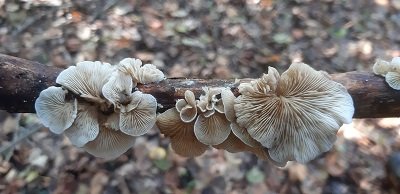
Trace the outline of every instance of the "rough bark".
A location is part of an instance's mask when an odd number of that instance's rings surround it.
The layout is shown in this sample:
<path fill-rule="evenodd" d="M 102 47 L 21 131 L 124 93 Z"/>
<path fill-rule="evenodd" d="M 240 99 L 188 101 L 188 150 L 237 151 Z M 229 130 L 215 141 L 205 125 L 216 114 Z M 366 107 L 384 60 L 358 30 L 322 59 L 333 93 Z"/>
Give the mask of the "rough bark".
<path fill-rule="evenodd" d="M 63 69 L 48 66 L 35 62 L 5 55 L 0 54 L 0 109 L 12 112 L 34 112 L 34 103 L 41 90 L 53 85 L 56 85 L 55 80 L 57 76 Z M 369 72 L 348 72 L 339 74 L 332 74 L 332 79 L 342 84 L 346 87 L 353 99 L 355 107 L 355 118 L 367 118 L 396 117 L 400 116 L 400 91 L 393 90 L 387 85 L 382 77 L 374 75 Z M 237 83 L 233 80 L 214 80 L 175 78 L 171 78 L 157 84 L 139 85 L 138 88 L 143 92 L 153 94 L 162 106 L 161 111 L 174 106 L 176 99 L 183 98 L 185 90 L 192 90 L 197 97 L 201 94 L 203 86 L 216 87 L 231 87 L 237 96 Z M 241 79 L 242 83 L 252 79 Z"/>

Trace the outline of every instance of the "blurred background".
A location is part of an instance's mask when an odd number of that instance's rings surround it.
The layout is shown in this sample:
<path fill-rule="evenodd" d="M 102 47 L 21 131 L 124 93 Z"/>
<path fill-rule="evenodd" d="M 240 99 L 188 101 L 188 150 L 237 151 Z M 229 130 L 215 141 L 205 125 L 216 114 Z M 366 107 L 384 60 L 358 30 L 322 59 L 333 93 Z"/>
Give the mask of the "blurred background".
<path fill-rule="evenodd" d="M 389 59 L 400 55 L 400 0 L 322 0 L 318 1 L 306 0 L 281 1 L 275 0 L 107 0 L 0 0 L 0 53 L 11 55 L 40 62 L 47 65 L 65 68 L 83 60 L 100 60 L 114 64 L 126 57 L 136 57 L 147 63 L 153 63 L 169 77 L 181 77 L 210 79 L 245 78 L 258 78 L 270 65 L 282 72 L 294 61 L 303 61 L 316 69 L 334 73 L 353 71 L 370 71 L 376 58 Z M 189 159 L 174 154 L 168 146 L 168 139 L 162 138 L 156 130 L 138 138 L 134 147 L 117 159 L 110 161 L 95 158 L 75 147 L 63 136 L 53 134 L 41 126 L 34 114 L 11 114 L 0 111 L 0 193 L 57 193 L 68 194 L 137 193 L 141 194 L 164 193 L 194 193 L 209 194 L 230 193 L 234 194 L 249 193 L 253 194 L 264 193 L 400 193 L 400 118 L 376 119 L 358 119 L 339 130 L 338 139 L 333 149 L 308 164 L 289 163 L 286 168 L 280 169 L 247 153 L 232 154 L 212 148 L 200 157 Z"/>

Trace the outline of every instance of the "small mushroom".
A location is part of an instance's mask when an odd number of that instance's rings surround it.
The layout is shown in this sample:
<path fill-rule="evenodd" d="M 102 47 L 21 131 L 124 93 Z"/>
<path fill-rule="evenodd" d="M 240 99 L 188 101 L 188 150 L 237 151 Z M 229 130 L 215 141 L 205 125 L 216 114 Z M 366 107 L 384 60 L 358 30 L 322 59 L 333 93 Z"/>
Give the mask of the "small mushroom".
<path fill-rule="evenodd" d="M 208 146 L 200 142 L 196 137 L 194 133 L 194 121 L 190 122 L 183 122 L 181 118 L 180 114 L 176 108 L 172 108 L 159 115 L 158 115 L 156 124 L 160 130 L 161 133 L 170 138 L 171 146 L 174 151 L 178 154 L 187 157 L 193 157 L 198 156 L 202 154 L 207 150 Z"/>
<path fill-rule="evenodd" d="M 205 116 L 209 117 L 210 115 L 214 114 L 215 111 L 218 111 L 220 113 L 224 113 L 224 109 L 222 101 L 219 97 L 219 100 L 216 96 L 221 94 L 221 88 L 212 88 L 204 87 L 202 88 L 205 94 L 200 96 L 200 98 L 197 102 L 197 105 L 201 112 L 203 112 Z"/>
<path fill-rule="evenodd" d="M 336 137 L 337 131 L 342 124 L 351 122 L 354 111 L 353 102 L 351 97 L 342 85 L 331 80 L 326 73 L 316 71 L 307 65 L 302 63 L 294 63 L 280 76 L 274 68 L 269 68 L 268 74 L 257 80 L 245 85 L 239 86 L 240 96 L 236 98 L 234 107 L 237 118 L 237 123 L 242 127 L 246 128 L 250 135 L 268 149 L 271 159 L 280 164 L 284 164 L 288 161 L 293 160 L 301 162 L 306 162 L 313 159 L 321 153 L 327 151 L 331 148 Z"/>
<path fill-rule="evenodd" d="M 137 91 L 131 94 L 131 99 L 139 99 L 137 100 L 132 100 L 131 104 L 135 106 L 132 110 L 123 111 L 121 108 L 120 119 L 120 127 L 121 131 L 128 135 L 135 136 L 139 136 L 144 134 L 148 132 L 154 125 L 156 121 L 156 117 L 157 103 L 156 99 L 150 94 L 144 94 L 139 91 Z"/>
<path fill-rule="evenodd" d="M 93 155 L 102 158 L 107 159 L 111 159 L 115 158 L 119 156 L 125 152 L 134 145 L 135 137 L 126 134 L 119 130 L 114 130 L 102 125 L 100 128 L 99 133 L 95 139 L 91 141 L 84 145 L 83 149 Z"/>
<path fill-rule="evenodd" d="M 379 75 L 384 76 L 392 69 L 390 63 L 381 59 L 377 59 L 373 67 L 373 70 L 375 74 Z"/>
<path fill-rule="evenodd" d="M 185 99 L 179 99 L 176 103 L 176 108 L 179 113 L 180 113 L 180 117 L 182 121 L 188 123 L 193 122 L 197 115 L 197 109 L 195 97 L 193 92 L 189 90 L 186 90 L 185 93 Z"/>
<path fill-rule="evenodd" d="M 62 133 L 73 124 L 74 121 L 77 116 L 77 99 L 73 98 L 68 99 L 67 97 L 68 91 L 61 88 L 62 87 L 57 87 L 51 86 L 41 92 L 39 96 L 35 102 L 35 109 L 38 117 L 44 126 L 48 127 L 53 133 L 60 134 Z"/>
<path fill-rule="evenodd" d="M 224 113 L 224 107 L 223 103 L 221 99 L 221 88 L 211 88 L 203 87 L 204 95 L 201 95 L 199 101 L 197 101 L 197 106 L 200 110 L 199 115 L 195 121 L 194 130 L 196 136 L 199 141 L 207 145 L 216 145 L 220 144 L 227 139 L 231 131 L 230 127 L 230 123 L 227 119 Z"/>
<path fill-rule="evenodd" d="M 386 81 L 390 87 L 396 90 L 400 90 L 400 57 L 394 57 L 390 63 L 386 61 L 379 59 L 378 58 L 375 64 L 374 63 L 373 69 L 374 73 L 378 75 L 384 76 Z"/>
<path fill-rule="evenodd" d="M 92 101 L 101 103 L 105 101 L 101 97 L 102 88 L 109 79 L 114 69 L 111 65 L 107 63 L 103 63 L 99 61 L 83 61 L 85 62 L 80 62 L 75 66 L 71 66 L 60 73 L 57 78 L 56 82 L 74 93 L 79 95 L 82 97 Z"/>
<path fill-rule="evenodd" d="M 142 61 L 138 59 L 130 58 L 126 58 L 119 62 L 119 67 L 118 69 L 123 72 L 126 73 L 130 74 L 132 78 L 134 83 L 133 86 L 136 86 L 137 83 L 145 84 L 152 83 L 156 83 L 161 81 L 165 79 L 164 75 L 161 71 L 157 69 L 155 65 L 151 64 L 146 64 L 142 66 Z"/>
<path fill-rule="evenodd" d="M 140 68 L 139 77 L 139 83 L 145 84 L 152 83 L 157 83 L 165 79 L 164 73 L 159 70 L 158 70 L 156 66 L 152 64 L 145 64 Z"/>

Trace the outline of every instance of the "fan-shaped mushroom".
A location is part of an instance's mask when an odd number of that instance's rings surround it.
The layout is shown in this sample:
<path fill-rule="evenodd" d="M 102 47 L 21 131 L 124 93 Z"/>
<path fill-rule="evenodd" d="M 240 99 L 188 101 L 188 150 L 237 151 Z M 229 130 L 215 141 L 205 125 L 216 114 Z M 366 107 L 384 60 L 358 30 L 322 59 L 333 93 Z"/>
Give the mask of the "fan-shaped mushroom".
<path fill-rule="evenodd" d="M 160 130 L 161 133 L 170 138 L 171 146 L 174 151 L 178 154 L 187 157 L 193 157 L 198 156 L 202 154 L 207 150 L 208 146 L 200 142 L 196 137 L 194 133 L 194 121 L 190 122 L 183 122 L 179 113 L 176 108 L 172 108 L 159 115 L 158 115 L 156 124 Z"/>
<path fill-rule="evenodd" d="M 132 136 L 139 136 L 144 134 L 148 132 L 154 125 L 156 121 L 156 117 L 157 103 L 156 99 L 150 94 L 144 94 L 139 91 L 136 91 L 130 95 L 130 99 L 134 99 L 127 105 L 131 105 L 132 109 L 128 108 L 125 112 L 122 108 L 121 110 L 120 117 L 120 129 L 125 133 Z"/>
<path fill-rule="evenodd" d="M 206 93 L 200 96 L 200 100 L 197 103 L 197 107 L 199 107 L 200 112 L 195 122 L 194 127 L 194 131 L 196 136 L 199 141 L 207 145 L 216 145 L 220 144 L 225 141 L 228 137 L 231 131 L 230 127 L 230 123 L 227 119 L 224 113 L 224 106 L 221 99 L 216 96 L 221 94 L 221 88 L 208 88 L 206 87 L 202 90 Z"/>
<path fill-rule="evenodd" d="M 280 77 L 276 70 L 270 67 L 267 75 L 249 84 L 244 84 L 239 87 L 241 94 L 235 101 L 234 107 L 239 125 L 247 129 L 250 135 L 268 149 L 270 157 L 275 161 L 279 163 L 285 163 L 290 160 L 295 160 L 301 162 L 306 162 L 314 158 L 321 153 L 327 151 L 331 148 L 336 137 L 336 132 L 343 123 L 350 123 L 354 112 L 353 102 L 350 96 L 342 85 L 333 81 L 323 72 L 316 71 L 307 65 L 302 63 L 294 63 Z"/>
<path fill-rule="evenodd" d="M 132 78 L 134 83 L 133 86 L 136 86 L 137 83 L 147 84 L 150 83 L 156 83 L 161 81 L 165 79 L 165 77 L 163 73 L 159 70 L 152 64 L 146 64 L 142 66 L 142 61 L 138 59 L 130 58 L 126 58 L 121 61 L 120 62 L 118 66 L 119 71 L 126 73 L 131 75 Z"/>
<path fill-rule="evenodd" d="M 94 62 L 92 61 L 83 61 L 85 62 L 80 62 L 75 66 L 71 66 L 60 73 L 57 77 L 56 82 L 74 93 L 79 95 L 84 98 L 97 102 L 99 101 L 101 102 L 105 101 L 101 97 L 102 88 L 109 78 L 114 69 L 111 65 L 107 63 L 103 63 L 99 61 Z"/>
<path fill-rule="evenodd" d="M 77 115 L 77 100 L 74 98 L 67 99 L 66 96 L 68 93 L 68 91 L 61 88 L 62 87 L 57 87 L 51 86 L 41 92 L 39 96 L 35 102 L 35 109 L 38 117 L 44 126 L 48 127 L 53 133 L 60 134 L 64 132 L 64 130 L 70 127 L 74 121 Z"/>
<path fill-rule="evenodd" d="M 106 158 L 113 158 L 121 154 L 133 145 L 133 136 L 141 135 L 145 133 L 154 126 L 156 119 L 156 113 L 157 103 L 155 98 L 149 94 L 144 94 L 138 91 L 132 93 L 133 88 L 138 82 L 145 83 L 160 81 L 164 79 L 163 74 L 152 65 L 148 64 L 141 66 L 141 60 L 128 58 L 121 61 L 119 65 L 114 67 L 107 63 L 86 61 L 78 63 L 76 66 L 72 66 L 60 73 L 56 80 L 57 83 L 62 85 L 63 88 L 51 87 L 43 91 L 36 102 L 36 109 L 40 118 L 46 126 L 49 126 L 52 131 L 58 134 L 64 132 L 66 136 L 70 139 L 71 143 L 79 147 L 82 147 L 90 153 L 96 156 Z M 66 95 L 70 91 L 82 98 L 75 99 L 73 95 L 68 99 Z"/>

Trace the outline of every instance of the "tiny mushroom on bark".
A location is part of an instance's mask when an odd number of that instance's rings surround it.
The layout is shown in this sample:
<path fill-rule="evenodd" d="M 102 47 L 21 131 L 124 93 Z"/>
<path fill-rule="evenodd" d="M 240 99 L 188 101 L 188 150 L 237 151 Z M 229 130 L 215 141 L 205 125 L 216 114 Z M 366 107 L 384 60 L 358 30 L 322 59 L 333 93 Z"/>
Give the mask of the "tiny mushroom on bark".
<path fill-rule="evenodd" d="M 375 74 L 380 75 L 385 77 L 385 81 L 387 82 L 390 87 L 396 90 L 400 90 L 400 57 L 395 57 L 390 61 L 392 62 L 383 61 L 385 60 L 377 59 L 377 60 L 373 67 L 373 70 Z"/>
<path fill-rule="evenodd" d="M 230 127 L 230 123 L 224 114 L 225 110 L 221 98 L 216 96 L 221 96 L 221 88 L 210 88 L 204 87 L 203 90 L 205 94 L 200 96 L 200 100 L 197 101 L 197 106 L 200 110 L 199 115 L 195 121 L 194 130 L 196 136 L 199 141 L 207 145 L 216 145 L 220 144 L 225 141 L 228 137 L 231 131 Z"/>
<path fill-rule="evenodd" d="M 325 72 L 316 71 L 307 65 L 302 63 L 294 63 L 280 76 L 276 69 L 270 67 L 268 73 L 263 75 L 260 79 L 239 86 L 239 92 L 242 94 L 236 99 L 234 108 L 237 116 L 237 123 L 242 127 L 246 128 L 251 136 L 267 148 L 271 159 L 278 163 L 283 165 L 288 161 L 295 160 L 303 163 L 311 160 L 320 154 L 329 150 L 332 146 L 336 138 L 337 131 L 342 124 L 351 122 L 354 111 L 353 102 L 351 97 L 342 85 L 331 80 Z"/>
<path fill-rule="evenodd" d="M 160 130 L 161 133 L 170 138 L 171 144 L 172 149 L 178 154 L 187 157 L 193 157 L 198 156 L 202 154 L 207 150 L 208 146 L 200 142 L 196 137 L 194 133 L 194 120 L 197 116 L 197 112 L 196 101 L 193 92 L 189 91 L 185 91 L 185 99 L 181 99 L 177 101 L 175 109 L 174 107 L 157 116 L 157 120 L 156 124 Z"/>
<path fill-rule="evenodd" d="M 185 92 L 185 99 L 181 99 L 177 100 L 176 104 L 176 108 L 179 113 L 180 113 L 180 117 L 182 121 L 188 123 L 193 122 L 197 115 L 197 109 L 196 102 L 195 98 L 194 93 L 189 90 L 188 90 L 186 91 Z"/>

